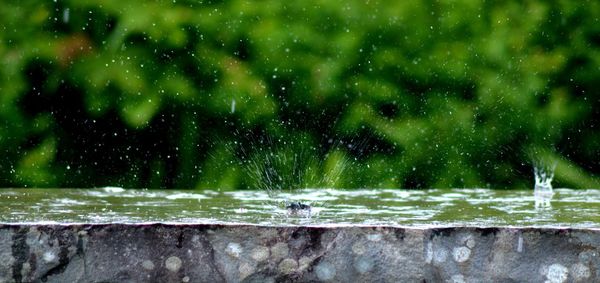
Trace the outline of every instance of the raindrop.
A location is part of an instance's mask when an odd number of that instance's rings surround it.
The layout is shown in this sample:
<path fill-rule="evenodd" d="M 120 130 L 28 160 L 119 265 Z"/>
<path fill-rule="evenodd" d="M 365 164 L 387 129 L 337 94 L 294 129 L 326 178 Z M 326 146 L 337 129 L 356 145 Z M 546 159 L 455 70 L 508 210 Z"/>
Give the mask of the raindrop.
<path fill-rule="evenodd" d="M 63 10 L 63 21 L 64 23 L 68 23 L 70 18 L 70 10 L 71 9 L 67 8 Z"/>

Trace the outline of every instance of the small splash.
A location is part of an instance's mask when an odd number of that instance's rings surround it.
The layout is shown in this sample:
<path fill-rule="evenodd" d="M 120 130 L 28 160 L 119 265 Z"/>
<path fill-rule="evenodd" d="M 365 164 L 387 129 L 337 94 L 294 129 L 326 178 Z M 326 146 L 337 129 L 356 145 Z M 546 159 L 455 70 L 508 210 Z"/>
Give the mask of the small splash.
<path fill-rule="evenodd" d="M 170 194 L 166 196 L 166 198 L 171 200 L 180 199 L 194 199 L 201 200 L 209 198 L 204 195 L 205 194 L 193 193 L 176 193 L 174 194 Z"/>
<path fill-rule="evenodd" d="M 554 170 L 557 164 L 554 164 L 550 166 L 535 166 L 534 171 L 535 185 L 534 190 L 535 206 L 536 208 L 547 207 L 551 206 L 550 202 L 554 194 L 551 182 L 554 176 Z"/>
<path fill-rule="evenodd" d="M 308 204 L 307 204 L 300 202 L 290 202 L 286 204 L 287 215 L 290 216 L 300 216 L 310 218 L 311 216 L 312 207 Z"/>
<path fill-rule="evenodd" d="M 106 192 L 109 193 L 120 193 L 125 192 L 125 189 L 121 187 L 109 186 L 101 188 Z"/>
<path fill-rule="evenodd" d="M 249 211 L 245 208 L 241 207 L 237 209 L 236 208 L 235 213 L 239 214 L 243 214 L 248 212 Z"/>
<path fill-rule="evenodd" d="M 283 200 L 282 193 L 294 194 L 303 188 L 316 187 L 334 187 L 338 185 L 350 161 L 342 149 L 338 149 L 338 145 L 331 146 L 336 148 L 326 153 L 320 152 L 319 148 L 309 145 L 313 143 L 305 137 L 297 137 L 293 139 L 283 138 L 274 138 L 267 134 L 257 138 L 251 134 L 244 137 L 249 141 L 230 146 L 230 150 L 241 157 L 241 164 L 248 177 L 250 188 L 265 190 L 273 200 Z"/>

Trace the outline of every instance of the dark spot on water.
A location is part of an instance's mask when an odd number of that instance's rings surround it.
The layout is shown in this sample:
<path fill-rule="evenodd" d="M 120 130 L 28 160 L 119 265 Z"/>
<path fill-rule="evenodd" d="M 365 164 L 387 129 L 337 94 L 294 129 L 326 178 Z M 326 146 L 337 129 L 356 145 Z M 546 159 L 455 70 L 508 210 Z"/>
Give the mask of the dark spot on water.
<path fill-rule="evenodd" d="M 311 206 L 300 202 L 291 202 L 286 205 L 286 209 L 290 210 L 294 212 L 311 209 Z"/>

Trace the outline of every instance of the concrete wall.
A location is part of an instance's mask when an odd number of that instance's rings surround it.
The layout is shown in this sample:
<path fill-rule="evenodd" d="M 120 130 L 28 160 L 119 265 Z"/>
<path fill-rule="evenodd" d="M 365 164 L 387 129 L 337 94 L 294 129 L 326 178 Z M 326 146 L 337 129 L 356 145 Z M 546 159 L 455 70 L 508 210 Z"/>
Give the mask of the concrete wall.
<path fill-rule="evenodd" d="M 379 282 L 600 282 L 600 230 L 516 228 L 434 228 L 426 229 L 386 227 L 274 227 L 235 225 L 136 225 L 116 224 L 94 225 L 42 225 L 0 225 L 0 282 L 213 282 L 278 282 L 282 281 Z"/>

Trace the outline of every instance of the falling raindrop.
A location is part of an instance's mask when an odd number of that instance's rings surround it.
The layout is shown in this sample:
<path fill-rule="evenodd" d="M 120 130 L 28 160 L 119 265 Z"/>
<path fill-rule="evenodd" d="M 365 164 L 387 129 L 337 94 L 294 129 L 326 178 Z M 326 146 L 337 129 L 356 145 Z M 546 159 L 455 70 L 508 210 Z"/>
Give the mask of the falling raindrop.
<path fill-rule="evenodd" d="M 70 17 L 70 10 L 69 8 L 65 8 L 63 11 L 63 22 L 65 23 L 69 23 Z"/>

